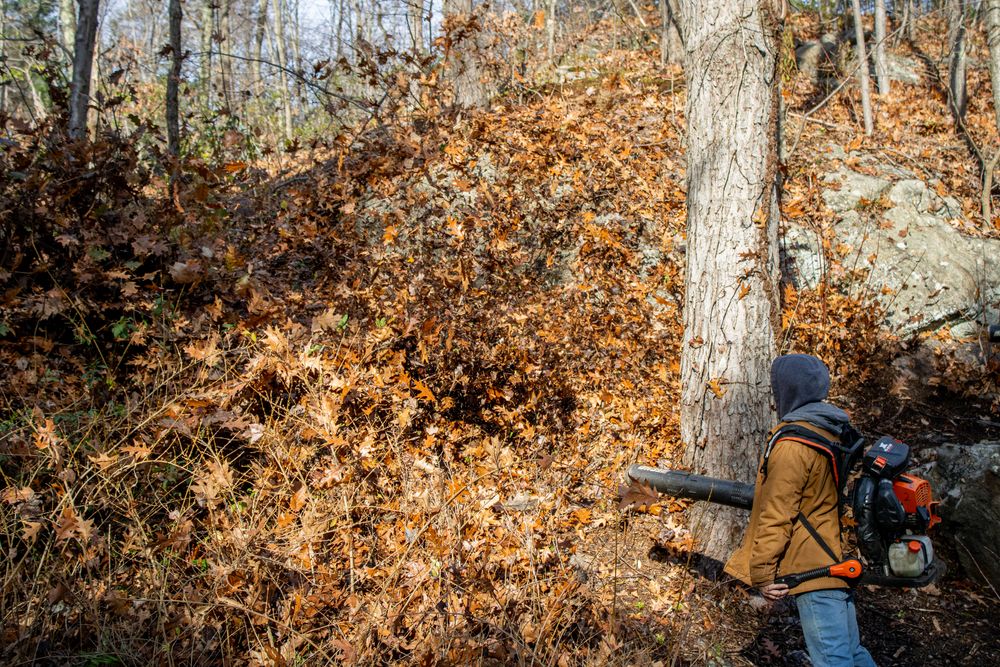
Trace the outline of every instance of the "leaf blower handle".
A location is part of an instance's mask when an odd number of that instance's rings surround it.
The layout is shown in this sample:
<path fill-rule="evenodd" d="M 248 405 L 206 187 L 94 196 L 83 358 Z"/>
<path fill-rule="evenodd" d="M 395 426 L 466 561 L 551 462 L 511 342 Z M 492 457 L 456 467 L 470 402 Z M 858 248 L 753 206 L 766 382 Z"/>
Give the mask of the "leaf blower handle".
<path fill-rule="evenodd" d="M 785 584 L 791 589 L 807 581 L 823 577 L 837 577 L 853 582 L 858 581 L 862 573 L 862 564 L 857 559 L 850 559 L 834 565 L 822 567 L 796 574 L 785 575 L 775 579 L 774 584 Z"/>

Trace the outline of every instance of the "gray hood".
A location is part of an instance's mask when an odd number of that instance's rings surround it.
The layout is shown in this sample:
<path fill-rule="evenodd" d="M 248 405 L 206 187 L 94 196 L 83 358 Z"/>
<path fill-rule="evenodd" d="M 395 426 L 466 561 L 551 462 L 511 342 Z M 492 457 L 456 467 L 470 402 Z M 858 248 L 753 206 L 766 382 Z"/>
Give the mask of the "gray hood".
<path fill-rule="evenodd" d="M 822 401 L 828 396 L 830 384 L 829 372 L 825 364 L 814 356 L 802 354 L 792 354 L 779 357 L 771 364 L 771 386 L 778 414 L 782 421 L 805 421 L 838 435 L 849 422 L 849 417 L 845 411 Z"/>

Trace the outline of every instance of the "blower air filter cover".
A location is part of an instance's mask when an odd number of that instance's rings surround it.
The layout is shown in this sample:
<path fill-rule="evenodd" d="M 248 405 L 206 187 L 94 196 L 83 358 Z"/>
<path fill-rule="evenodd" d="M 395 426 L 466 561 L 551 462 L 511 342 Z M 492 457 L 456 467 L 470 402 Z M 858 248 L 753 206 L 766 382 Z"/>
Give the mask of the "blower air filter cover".
<path fill-rule="evenodd" d="M 864 456 L 863 463 L 864 472 L 878 478 L 887 479 L 892 479 L 903 472 L 909 466 L 910 454 L 909 446 L 889 436 L 884 436 L 875 443 Z"/>

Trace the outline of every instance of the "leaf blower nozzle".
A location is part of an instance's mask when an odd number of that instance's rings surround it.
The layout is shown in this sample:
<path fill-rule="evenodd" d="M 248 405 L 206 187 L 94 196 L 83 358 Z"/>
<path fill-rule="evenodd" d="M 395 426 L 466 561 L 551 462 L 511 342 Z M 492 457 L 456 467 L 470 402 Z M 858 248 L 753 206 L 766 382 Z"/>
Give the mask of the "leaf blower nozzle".
<path fill-rule="evenodd" d="M 627 470 L 630 479 L 640 484 L 652 487 L 659 492 L 672 497 L 702 500 L 747 510 L 751 510 L 754 494 L 754 485 L 745 483 L 715 478 L 685 472 L 663 469 L 640 465 L 633 465 Z"/>

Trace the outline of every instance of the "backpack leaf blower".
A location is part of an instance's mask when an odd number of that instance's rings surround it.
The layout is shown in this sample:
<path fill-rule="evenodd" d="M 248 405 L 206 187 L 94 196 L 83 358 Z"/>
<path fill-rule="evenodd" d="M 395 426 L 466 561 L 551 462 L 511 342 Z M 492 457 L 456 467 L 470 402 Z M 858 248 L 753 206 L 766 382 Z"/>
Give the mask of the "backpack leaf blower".
<path fill-rule="evenodd" d="M 780 576 L 774 582 L 787 584 L 791 588 L 806 581 L 821 577 L 840 577 L 852 585 L 863 584 L 897 587 L 919 588 L 934 583 L 946 570 L 944 563 L 935 557 L 932 544 L 926 532 L 940 521 L 937 512 L 938 503 L 932 499 L 930 484 L 925 480 L 904 472 L 910 464 L 910 447 L 904 443 L 887 436 L 878 440 L 864 455 L 860 475 L 847 499 L 853 509 L 857 541 L 863 560 L 849 559 L 809 571 Z M 628 471 L 629 479 L 669 496 L 704 501 L 749 510 L 753 506 L 754 485 L 678 471 L 633 464 Z M 839 468 L 838 493 L 845 483 L 847 474 L 857 461 L 863 440 L 859 437 L 847 447 L 840 447 L 809 432 L 808 438 L 801 437 L 804 431 L 785 427 L 771 438 L 761 466 L 766 471 L 767 455 L 776 441 L 790 435 L 791 439 L 829 454 L 835 471 Z M 805 526 L 828 552 L 833 554 L 805 520 Z"/>

